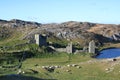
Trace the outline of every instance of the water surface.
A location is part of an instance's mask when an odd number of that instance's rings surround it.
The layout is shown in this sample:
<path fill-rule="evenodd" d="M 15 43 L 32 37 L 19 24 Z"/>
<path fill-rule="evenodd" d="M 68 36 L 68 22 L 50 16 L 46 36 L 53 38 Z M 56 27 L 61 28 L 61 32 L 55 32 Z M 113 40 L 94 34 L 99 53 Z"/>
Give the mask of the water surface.
<path fill-rule="evenodd" d="M 114 49 L 110 49 L 102 50 L 96 58 L 98 59 L 107 58 L 113 58 L 120 57 L 120 48 L 112 48 Z"/>

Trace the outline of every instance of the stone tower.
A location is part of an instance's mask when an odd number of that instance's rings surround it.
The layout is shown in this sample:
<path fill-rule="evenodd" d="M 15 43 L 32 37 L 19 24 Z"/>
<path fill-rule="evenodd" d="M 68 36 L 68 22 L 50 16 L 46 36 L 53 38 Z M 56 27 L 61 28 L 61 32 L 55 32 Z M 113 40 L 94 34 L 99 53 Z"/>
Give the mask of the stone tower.
<path fill-rule="evenodd" d="M 66 47 L 66 52 L 68 53 L 72 53 L 73 51 L 72 46 L 72 42 L 67 44 L 69 45 Z"/>
<path fill-rule="evenodd" d="M 47 44 L 46 39 L 47 41 L 47 38 L 45 34 L 40 35 L 42 34 L 35 34 L 35 40 L 37 45 L 42 46 L 46 46 Z"/>
<path fill-rule="evenodd" d="M 92 40 L 93 41 L 89 42 L 89 53 L 95 53 L 95 42 Z"/>

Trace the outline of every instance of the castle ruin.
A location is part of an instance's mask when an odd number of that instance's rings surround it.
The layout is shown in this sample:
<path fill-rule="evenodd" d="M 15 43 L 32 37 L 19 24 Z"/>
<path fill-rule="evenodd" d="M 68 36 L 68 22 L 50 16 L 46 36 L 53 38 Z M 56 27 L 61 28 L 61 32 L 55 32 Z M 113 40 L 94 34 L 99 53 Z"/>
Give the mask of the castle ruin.
<path fill-rule="evenodd" d="M 95 53 L 95 42 L 92 40 L 93 41 L 89 42 L 89 53 Z"/>
<path fill-rule="evenodd" d="M 73 53 L 73 51 L 72 42 L 67 44 L 69 45 L 66 47 L 66 52 L 69 53 Z"/>
<path fill-rule="evenodd" d="M 65 47 L 67 48 L 55 48 L 56 51 L 61 52 L 65 52 L 69 54 L 74 52 L 73 51 L 72 42 L 71 43 L 67 43 L 69 44 Z"/>
<path fill-rule="evenodd" d="M 47 38 L 45 34 L 35 34 L 35 41 L 37 45 L 42 46 L 47 46 L 47 40 L 46 42 Z"/>
<path fill-rule="evenodd" d="M 37 45 L 42 46 L 47 46 L 47 38 L 45 34 L 35 34 L 35 40 Z M 92 40 L 93 41 L 89 42 L 88 50 L 87 48 L 83 48 L 83 50 L 76 50 L 74 53 L 88 52 L 87 51 L 87 49 L 89 53 L 95 53 L 95 42 Z M 56 51 L 63 52 L 67 52 L 68 54 L 73 53 L 73 48 L 72 42 L 68 43 L 68 46 L 65 47 L 67 48 L 56 48 L 52 46 L 51 48 L 55 50 Z"/>

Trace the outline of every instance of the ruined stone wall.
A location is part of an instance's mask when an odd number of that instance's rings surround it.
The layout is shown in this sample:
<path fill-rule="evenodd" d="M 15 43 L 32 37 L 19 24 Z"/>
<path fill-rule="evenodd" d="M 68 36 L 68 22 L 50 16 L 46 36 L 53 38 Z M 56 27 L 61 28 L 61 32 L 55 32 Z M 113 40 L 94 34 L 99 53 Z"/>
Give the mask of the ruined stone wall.
<path fill-rule="evenodd" d="M 47 38 L 46 35 L 35 34 L 35 40 L 37 45 L 42 46 L 46 46 L 47 44 L 47 40 L 46 42 Z"/>
<path fill-rule="evenodd" d="M 89 44 L 89 53 L 95 53 L 95 42 L 93 41 L 92 40 Z"/>
<path fill-rule="evenodd" d="M 35 41 L 37 45 L 40 45 L 40 37 L 39 39 L 40 35 L 39 34 L 35 34 Z"/>
<path fill-rule="evenodd" d="M 61 52 L 66 52 L 66 48 L 55 48 L 56 51 Z"/>
<path fill-rule="evenodd" d="M 66 52 L 69 53 L 73 53 L 72 41 L 71 44 L 70 42 L 66 48 Z"/>

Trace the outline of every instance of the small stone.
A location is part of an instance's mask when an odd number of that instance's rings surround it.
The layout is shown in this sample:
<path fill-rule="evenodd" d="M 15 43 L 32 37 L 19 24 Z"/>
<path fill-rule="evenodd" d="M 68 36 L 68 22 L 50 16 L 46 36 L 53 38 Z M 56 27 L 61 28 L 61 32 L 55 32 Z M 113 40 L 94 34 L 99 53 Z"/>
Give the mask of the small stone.
<path fill-rule="evenodd" d="M 114 58 L 112 61 L 116 61 L 117 59 Z"/>
<path fill-rule="evenodd" d="M 71 67 L 73 65 L 68 65 L 66 66 Z"/>
<path fill-rule="evenodd" d="M 78 66 L 77 66 L 78 69 L 82 67 Z"/>
<path fill-rule="evenodd" d="M 18 74 L 22 74 L 20 73 L 22 72 L 20 68 L 17 73 Z"/>
<path fill-rule="evenodd" d="M 71 70 L 66 70 L 66 72 L 71 72 Z"/>
<path fill-rule="evenodd" d="M 107 68 L 104 70 L 108 71 L 111 69 Z"/>
<path fill-rule="evenodd" d="M 56 68 L 60 68 L 60 66 L 53 66 Z"/>
<path fill-rule="evenodd" d="M 23 71 L 22 73 L 24 74 L 26 72 Z"/>
<path fill-rule="evenodd" d="M 45 67 L 46 66 L 42 66 L 43 70 Z"/>
<path fill-rule="evenodd" d="M 72 64 L 73 67 L 79 66 L 76 64 Z"/>

